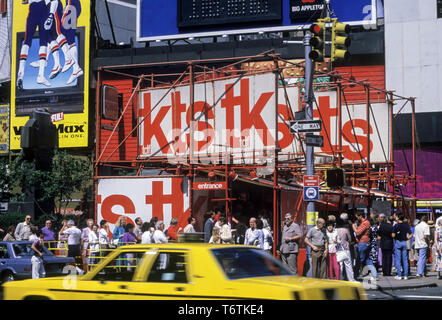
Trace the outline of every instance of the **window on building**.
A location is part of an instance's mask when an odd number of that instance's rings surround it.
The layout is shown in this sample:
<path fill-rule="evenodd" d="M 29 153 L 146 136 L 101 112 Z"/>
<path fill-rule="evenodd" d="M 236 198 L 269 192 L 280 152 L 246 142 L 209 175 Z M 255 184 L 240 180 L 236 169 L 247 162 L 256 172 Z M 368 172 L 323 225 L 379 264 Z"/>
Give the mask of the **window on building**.
<path fill-rule="evenodd" d="M 7 1 L 9 0 L 0 0 L 0 14 L 4 14 L 7 13 Z"/>
<path fill-rule="evenodd" d="M 440 18 L 442 18 L 442 0 L 437 0 L 437 16 L 438 20 Z"/>

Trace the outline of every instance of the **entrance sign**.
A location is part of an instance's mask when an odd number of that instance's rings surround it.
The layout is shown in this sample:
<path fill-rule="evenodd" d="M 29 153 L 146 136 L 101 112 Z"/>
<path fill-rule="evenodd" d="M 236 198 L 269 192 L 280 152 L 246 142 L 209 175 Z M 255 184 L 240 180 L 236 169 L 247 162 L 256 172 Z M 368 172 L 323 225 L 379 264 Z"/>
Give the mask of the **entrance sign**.
<path fill-rule="evenodd" d="M 220 181 L 218 182 L 194 182 L 193 185 L 193 189 L 196 190 L 225 190 L 227 187 L 227 185 L 225 181 Z"/>

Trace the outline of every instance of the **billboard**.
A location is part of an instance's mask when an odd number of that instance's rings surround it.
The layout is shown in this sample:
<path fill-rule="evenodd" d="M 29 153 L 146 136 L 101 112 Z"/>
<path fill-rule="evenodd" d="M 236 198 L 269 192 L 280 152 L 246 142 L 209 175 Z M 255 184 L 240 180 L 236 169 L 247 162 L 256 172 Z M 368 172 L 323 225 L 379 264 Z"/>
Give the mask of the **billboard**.
<path fill-rule="evenodd" d="M 127 216 L 127 222 L 135 225 L 134 221 L 139 216 L 144 222 L 149 221 L 153 217 L 158 217 L 158 220 L 164 222 L 167 229 L 173 216 L 181 223 L 187 224 L 187 219 L 190 215 L 189 207 L 190 199 L 189 197 L 190 187 L 189 179 L 185 177 L 160 177 L 156 178 L 146 177 L 136 177 L 132 178 L 103 178 L 98 180 L 97 197 L 97 221 L 107 220 L 112 231 L 117 220 L 122 215 Z"/>
<path fill-rule="evenodd" d="M 0 155 L 4 155 L 8 154 L 9 150 L 9 105 L 0 105 Z"/>
<path fill-rule="evenodd" d="M 274 139 L 277 135 L 280 160 L 288 160 L 300 155 L 303 149 L 297 135 L 291 134 L 289 124 L 297 111 L 301 111 L 302 106 L 299 102 L 299 87 L 294 85 L 278 88 L 277 97 L 275 93 L 275 73 L 265 73 L 228 79 L 221 79 L 194 84 L 194 117 L 195 121 L 191 122 L 191 87 L 187 85 L 170 88 L 142 90 L 139 94 L 140 104 L 139 154 L 140 158 L 164 157 L 172 164 L 189 162 L 188 155 L 191 161 L 216 164 L 221 163 L 250 164 L 271 164 L 276 144 Z M 388 104 L 384 103 L 372 103 L 371 108 L 369 145 L 367 138 L 366 104 L 356 104 L 342 107 L 342 142 L 344 163 L 362 162 L 370 154 L 371 162 L 388 162 L 390 153 Z M 324 138 L 324 146 L 314 150 L 325 156 L 331 156 L 339 148 L 338 111 L 336 91 L 315 92 L 318 108 L 314 108 L 314 119 L 323 121 L 321 134 Z"/>
<path fill-rule="evenodd" d="M 55 122 L 59 133 L 59 144 L 60 148 L 75 147 L 87 147 L 88 141 L 89 59 L 90 11 L 90 2 L 85 0 L 48 1 L 42 0 L 27 1 L 14 1 L 12 32 L 12 52 L 11 87 L 11 116 L 10 149 L 20 149 L 20 132 L 34 109 L 45 108 L 52 114 L 57 113 L 63 113 L 63 120 Z"/>
<path fill-rule="evenodd" d="M 323 6 L 325 0 L 219 0 L 215 1 L 199 0 L 137 0 L 137 41 L 146 41 L 180 39 L 192 37 L 205 37 L 235 34 L 243 34 L 250 33 L 288 31 L 302 28 L 304 24 L 311 23 Z M 339 20 L 353 25 L 376 25 L 377 0 L 332 0 L 331 9 Z"/>
<path fill-rule="evenodd" d="M 236 154 L 236 160 L 248 163 L 255 163 L 260 161 L 256 157 L 275 149 L 275 138 L 276 122 L 275 111 L 276 107 L 275 86 L 275 74 L 268 73 L 237 78 L 198 83 L 194 84 L 194 114 L 192 118 L 196 121 L 191 122 L 190 89 L 189 85 L 175 87 L 169 93 L 169 88 L 152 89 L 140 92 L 140 128 L 139 142 L 140 148 L 139 152 L 141 157 L 163 156 L 167 157 L 172 161 L 180 162 L 180 156 L 186 157 L 191 153 L 202 161 L 219 162 L 215 157 L 231 154 Z M 292 87 L 290 97 L 297 97 L 297 88 Z"/>

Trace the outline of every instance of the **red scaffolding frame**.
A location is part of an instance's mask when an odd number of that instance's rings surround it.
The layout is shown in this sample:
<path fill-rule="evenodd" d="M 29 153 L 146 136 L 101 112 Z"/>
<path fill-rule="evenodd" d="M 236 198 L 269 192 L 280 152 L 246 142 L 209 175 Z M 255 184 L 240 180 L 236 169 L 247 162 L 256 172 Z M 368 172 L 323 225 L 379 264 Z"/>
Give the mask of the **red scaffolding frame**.
<path fill-rule="evenodd" d="M 400 206 L 408 218 L 413 219 L 416 214 L 417 187 L 416 172 L 416 136 L 415 97 L 405 98 L 391 91 L 373 87 L 368 80 L 361 81 L 333 71 L 326 72 L 315 70 L 315 77 L 328 76 L 333 80 L 318 87 L 337 91 L 337 148 L 330 143 L 332 155 L 327 162 L 316 165 L 315 172 L 323 179 L 325 169 L 337 166 L 342 168 L 346 171 L 347 184 L 357 190 L 320 190 L 327 195 L 339 195 L 339 205 L 344 197 L 362 196 L 370 210 L 370 199 L 380 196 L 390 200 L 393 210 L 395 205 Z M 249 165 L 232 164 L 228 161 L 224 164 L 203 164 L 193 162 L 193 139 L 190 139 L 192 153 L 188 155 L 185 163 L 174 166 L 165 165 L 166 158 L 157 156 L 145 158 L 135 157 L 131 159 L 111 160 L 112 156 L 139 128 L 142 123 L 161 101 L 142 119 L 132 129 L 117 146 L 111 145 L 110 142 L 129 107 L 141 89 L 162 87 L 167 89 L 164 97 L 177 86 L 189 85 L 190 97 L 191 119 L 194 120 L 194 87 L 196 83 L 207 82 L 217 79 L 239 79 L 243 76 L 271 72 L 275 74 L 275 93 L 281 86 L 286 89 L 283 73 L 284 69 L 293 67 L 302 68 L 303 64 L 283 59 L 270 51 L 254 56 L 235 58 L 169 62 L 100 67 L 98 71 L 96 91 L 96 143 L 94 167 L 94 182 L 96 191 L 100 177 L 98 168 L 106 166 L 136 169 L 138 176 L 146 165 L 164 170 L 170 174 L 185 174 L 193 181 L 196 176 L 206 174 L 210 171 L 223 178 L 228 186 L 232 182 L 228 179 L 230 171 L 234 170 L 243 181 L 253 182 L 249 175 L 251 170 L 258 170 L 263 167 L 255 164 Z M 379 101 L 388 103 L 389 125 L 389 151 L 382 145 L 385 161 L 374 164 L 378 167 L 373 168 L 369 151 L 364 162 L 361 154 L 361 163 L 343 163 L 343 144 L 342 119 L 344 111 L 348 113 L 355 138 L 356 134 L 346 97 L 346 90 L 355 86 L 361 87 L 365 95 L 364 103 L 366 110 L 367 128 L 366 133 L 367 149 L 370 150 L 370 132 L 371 120 L 377 129 L 376 117 L 372 107 L 371 93 L 375 93 Z M 286 188 L 300 191 L 303 185 L 299 183 L 305 173 L 304 149 L 300 143 L 300 150 L 291 156 L 290 160 L 279 161 L 280 151 L 276 145 L 274 156 L 274 169 L 272 179 L 260 179 L 259 183 L 269 185 L 273 190 L 273 227 L 276 244 L 278 239 L 280 221 L 279 206 L 279 190 Z M 117 121 L 108 139 L 103 139 L 101 128 L 102 122 L 100 92 L 105 74 L 135 80 L 136 84 Z M 395 170 L 393 146 L 393 118 L 397 116 L 409 102 L 412 110 L 412 145 L 413 160 L 411 174 Z M 400 189 L 400 183 L 413 182 L 413 197 L 405 198 L 401 192 L 397 193 L 396 189 Z M 250 62 L 268 60 L 266 70 L 242 68 Z M 390 192 L 376 191 L 373 187 L 377 181 L 386 181 Z M 232 198 L 227 187 L 224 201 L 227 216 L 229 215 Z M 172 65 L 182 69 L 182 72 L 165 73 L 159 70 Z M 278 94 L 274 94 L 276 98 L 275 109 L 276 124 L 278 124 Z M 157 67 L 158 73 L 142 74 L 141 71 Z M 404 103 L 395 114 L 394 108 L 399 102 Z M 192 191 L 190 197 L 190 212 L 192 216 Z M 278 125 L 275 125 L 275 137 L 278 137 Z M 289 108 L 289 116 L 293 118 L 293 110 Z M 298 141 L 302 141 L 303 137 L 297 134 Z M 329 133 L 323 138 L 330 140 Z M 413 203 L 410 211 L 409 201 Z M 188 127 L 192 135 L 192 126 Z M 359 150 L 359 142 L 355 149 Z M 105 157 L 106 151 L 111 153 Z M 97 191 L 95 201 L 97 206 Z M 316 103 L 320 115 L 319 107 Z"/>

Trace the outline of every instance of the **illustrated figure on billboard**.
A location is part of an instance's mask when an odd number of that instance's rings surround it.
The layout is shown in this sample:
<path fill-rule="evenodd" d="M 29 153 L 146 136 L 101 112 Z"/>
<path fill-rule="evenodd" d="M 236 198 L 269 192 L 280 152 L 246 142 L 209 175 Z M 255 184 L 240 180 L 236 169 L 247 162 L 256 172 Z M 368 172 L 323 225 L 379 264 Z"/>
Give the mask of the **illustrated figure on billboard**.
<path fill-rule="evenodd" d="M 80 0 L 66 0 L 66 6 L 64 10 L 63 15 L 61 22 L 62 27 L 65 31 L 64 34 L 66 38 L 69 48 L 69 56 L 70 60 L 68 64 L 69 65 L 65 65 L 66 69 L 64 68 L 63 72 L 68 70 L 72 65 L 73 69 L 71 76 L 65 84 L 70 84 L 83 74 L 83 71 L 80 67 L 78 63 L 78 52 L 77 47 L 75 41 L 75 36 L 77 28 L 77 20 L 81 13 L 81 5 Z"/>
<path fill-rule="evenodd" d="M 19 90 L 23 90 L 23 80 L 26 62 L 28 55 L 29 49 L 32 44 L 32 38 L 38 27 L 39 35 L 39 42 L 40 46 L 39 51 L 39 69 L 37 79 L 37 83 L 49 86 L 51 85 L 48 80 L 44 76 L 44 71 L 46 64 L 48 37 L 49 33 L 45 26 L 49 21 L 47 8 L 45 0 L 23 0 L 22 4 L 29 4 L 29 10 L 26 23 L 25 37 L 21 48 L 19 64 L 19 68 L 17 76 L 17 86 Z M 56 7 L 51 5 L 50 13 L 54 14 Z M 55 0 L 50 0 L 51 3 L 57 1 Z"/>
<path fill-rule="evenodd" d="M 53 67 L 49 76 L 50 79 L 54 79 L 60 72 L 65 72 L 72 66 L 73 62 L 69 57 L 69 47 L 65 35 L 65 31 L 61 23 L 61 19 L 63 15 L 63 6 L 60 0 L 55 1 L 49 1 L 48 5 L 48 10 L 49 14 L 45 28 L 49 31 L 48 38 L 48 49 L 45 66 L 47 66 L 47 62 L 49 57 L 49 53 L 52 53 L 54 59 L 54 63 Z M 62 69 L 60 63 L 59 51 L 60 47 L 62 49 L 64 56 L 65 63 Z M 39 68 L 39 61 L 35 61 L 31 63 L 32 68 L 33 67 Z"/>
<path fill-rule="evenodd" d="M 29 3 L 29 12 L 27 20 L 25 36 L 20 55 L 20 59 L 19 70 L 17 78 L 17 86 L 19 90 L 23 90 L 23 78 L 29 49 L 32 43 L 32 38 L 38 26 L 40 46 L 39 53 L 39 60 L 31 63 L 31 66 L 39 69 L 37 83 L 51 86 L 51 83 L 44 77 L 44 71 L 51 52 L 55 63 L 48 78 L 53 79 L 61 72 L 66 72 L 73 66 L 73 72 L 65 84 L 70 84 L 83 74 L 78 62 L 78 52 L 75 40 L 75 35 L 77 28 L 77 20 L 81 12 L 81 4 L 79 0 L 67 0 L 64 10 L 60 0 L 23 0 L 23 4 Z M 61 48 L 64 55 L 64 65 L 61 69 L 59 50 Z"/>

